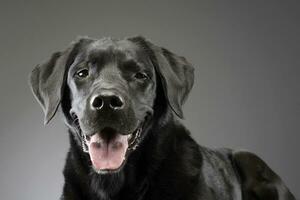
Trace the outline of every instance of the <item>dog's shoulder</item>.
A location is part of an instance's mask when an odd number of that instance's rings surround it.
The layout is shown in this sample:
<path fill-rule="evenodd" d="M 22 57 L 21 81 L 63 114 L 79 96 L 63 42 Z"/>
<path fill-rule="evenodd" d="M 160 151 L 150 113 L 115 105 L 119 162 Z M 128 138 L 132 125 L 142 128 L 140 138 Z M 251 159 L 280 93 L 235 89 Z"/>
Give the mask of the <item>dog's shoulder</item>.
<path fill-rule="evenodd" d="M 178 169 L 180 168 L 181 173 L 183 173 L 187 176 L 191 177 L 199 175 L 202 162 L 202 157 L 201 152 L 198 145 L 192 137 L 188 129 L 185 128 L 181 123 L 175 123 L 171 126 L 167 128 L 170 133 L 165 139 L 165 146 L 168 150 L 166 162 L 170 163 L 174 161 L 174 165 Z"/>
<path fill-rule="evenodd" d="M 239 151 L 232 151 L 231 156 L 233 165 L 239 177 L 242 187 L 243 195 L 243 199 L 247 199 L 282 200 L 293 200 L 295 199 L 278 175 L 257 155 L 248 151 L 241 150 Z"/>

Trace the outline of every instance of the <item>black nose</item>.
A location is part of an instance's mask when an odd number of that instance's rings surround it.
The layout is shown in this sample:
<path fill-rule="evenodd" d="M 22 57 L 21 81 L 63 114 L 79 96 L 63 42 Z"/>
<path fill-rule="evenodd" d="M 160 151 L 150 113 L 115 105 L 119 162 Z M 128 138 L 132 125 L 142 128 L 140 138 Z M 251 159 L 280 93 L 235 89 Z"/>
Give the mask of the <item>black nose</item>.
<path fill-rule="evenodd" d="M 114 110 L 123 109 L 124 105 L 124 102 L 121 96 L 114 94 L 100 94 L 100 95 L 93 97 L 91 102 L 91 106 L 93 109 L 100 110 L 104 108 L 105 107 L 107 107 Z"/>

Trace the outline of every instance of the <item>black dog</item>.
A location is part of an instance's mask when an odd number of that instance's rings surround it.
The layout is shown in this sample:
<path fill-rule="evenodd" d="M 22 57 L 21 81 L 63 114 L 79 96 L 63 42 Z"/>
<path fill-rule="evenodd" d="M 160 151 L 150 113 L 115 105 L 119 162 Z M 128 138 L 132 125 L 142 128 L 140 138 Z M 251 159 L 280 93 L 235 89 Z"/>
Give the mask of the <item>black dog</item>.
<path fill-rule="evenodd" d="M 71 148 L 68 154 L 64 171 L 65 183 L 61 199 L 88 200 L 105 199 L 116 200 L 218 200 L 278 200 L 291 200 L 295 199 L 281 180 L 259 157 L 249 152 L 226 149 L 213 150 L 200 146 L 191 138 L 190 134 L 177 119 L 183 118 L 182 107 L 193 85 L 193 67 L 185 59 L 163 48 L 157 46 L 142 37 L 133 37 L 121 40 L 106 38 L 99 40 L 88 38 L 82 38 L 74 42 L 65 51 L 54 53 L 49 60 L 35 68 L 31 75 L 31 85 L 33 93 L 43 108 L 45 115 L 45 123 L 48 123 L 55 114 L 60 105 L 65 117 L 65 121 L 69 128 Z"/>

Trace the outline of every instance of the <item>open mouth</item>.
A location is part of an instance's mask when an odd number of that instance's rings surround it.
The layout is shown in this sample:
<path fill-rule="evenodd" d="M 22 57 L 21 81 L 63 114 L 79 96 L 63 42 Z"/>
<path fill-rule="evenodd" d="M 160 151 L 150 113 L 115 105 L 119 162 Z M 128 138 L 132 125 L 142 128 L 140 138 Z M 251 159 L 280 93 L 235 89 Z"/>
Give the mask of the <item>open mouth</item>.
<path fill-rule="evenodd" d="M 136 149 L 140 142 L 141 134 L 143 127 L 141 123 L 132 133 L 124 135 L 119 133 L 114 129 L 110 127 L 105 128 L 100 132 L 98 132 L 90 136 L 83 134 L 84 140 L 84 144 L 86 147 L 86 152 L 89 154 L 94 170 L 98 173 L 102 174 L 118 172 L 123 166 L 130 152 Z"/>

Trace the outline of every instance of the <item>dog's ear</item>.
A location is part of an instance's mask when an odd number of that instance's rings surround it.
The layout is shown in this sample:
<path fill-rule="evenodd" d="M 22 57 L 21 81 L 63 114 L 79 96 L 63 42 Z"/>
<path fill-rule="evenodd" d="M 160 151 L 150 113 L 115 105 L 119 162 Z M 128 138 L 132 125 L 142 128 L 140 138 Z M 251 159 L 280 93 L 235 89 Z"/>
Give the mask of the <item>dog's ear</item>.
<path fill-rule="evenodd" d="M 188 95 L 193 85 L 194 81 L 194 69 L 192 65 L 183 57 L 179 56 L 164 48 L 158 46 L 141 36 L 136 36 L 138 37 L 129 38 L 129 40 L 139 44 L 147 51 L 154 66 L 162 81 L 163 89 L 166 96 L 169 104 L 172 109 L 178 117 L 183 118 L 182 106 L 187 98 Z"/>
<path fill-rule="evenodd" d="M 30 79 L 29 81 L 32 92 L 43 109 L 45 115 L 44 118 L 44 124 L 47 124 L 54 116 L 58 108 L 60 103 L 64 85 L 66 78 L 66 72 L 69 66 L 73 63 L 75 55 L 78 50 L 80 44 L 87 39 L 83 38 L 71 43 L 71 44 L 65 51 L 53 53 L 50 59 L 43 63 L 36 66 L 30 75 Z"/>

